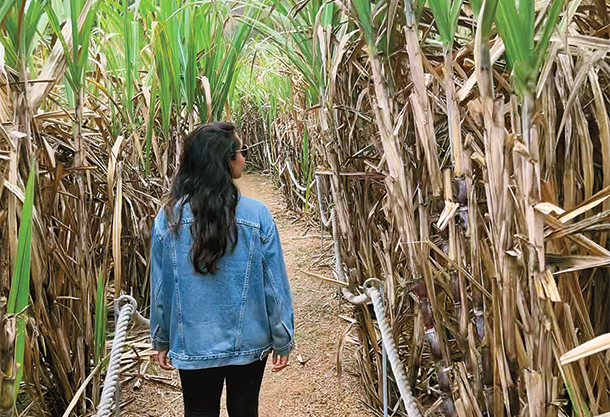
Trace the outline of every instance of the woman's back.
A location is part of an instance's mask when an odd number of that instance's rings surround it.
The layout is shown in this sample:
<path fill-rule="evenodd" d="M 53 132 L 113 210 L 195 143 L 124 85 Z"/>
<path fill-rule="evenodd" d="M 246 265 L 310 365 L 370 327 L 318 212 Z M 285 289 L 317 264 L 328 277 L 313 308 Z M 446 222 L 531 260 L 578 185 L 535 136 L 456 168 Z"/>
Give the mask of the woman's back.
<path fill-rule="evenodd" d="M 153 233 L 153 264 L 151 268 L 152 302 L 165 305 L 164 317 L 152 321 L 159 324 L 152 331 L 155 348 L 169 348 L 169 355 L 174 366 L 180 369 L 194 369 L 251 363 L 273 350 L 279 354 L 286 354 L 292 349 L 293 333 L 293 322 L 291 300 L 278 233 L 269 210 L 258 200 L 240 196 L 236 209 L 237 240 L 218 261 L 218 272 L 204 274 L 197 272 L 192 263 L 193 238 L 191 228 L 194 218 L 189 205 L 185 203 L 181 216 L 172 216 L 181 222 L 173 228 L 169 226 L 163 208 L 156 218 Z M 155 265 L 154 259 L 161 259 L 160 265 Z"/>
<path fill-rule="evenodd" d="M 167 201 L 155 220 L 151 245 L 150 275 L 151 279 L 151 336 L 155 359 L 163 370 L 179 369 L 182 387 L 186 417 L 219 417 L 223 384 L 227 389 L 227 409 L 230 417 L 258 417 L 258 398 L 268 353 L 273 352 L 273 372 L 286 368 L 294 337 L 293 314 L 289 286 L 278 233 L 270 211 L 260 201 L 240 196 L 234 181 L 242 175 L 248 149 L 240 143 L 233 126 L 225 122 L 215 122 L 194 128 L 188 135 Z"/>

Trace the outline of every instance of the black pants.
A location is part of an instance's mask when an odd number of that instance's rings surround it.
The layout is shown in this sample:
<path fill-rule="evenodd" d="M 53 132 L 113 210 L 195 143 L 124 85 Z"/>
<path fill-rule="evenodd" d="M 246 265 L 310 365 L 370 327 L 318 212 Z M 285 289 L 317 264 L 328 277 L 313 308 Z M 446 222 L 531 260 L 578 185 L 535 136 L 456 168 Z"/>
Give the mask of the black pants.
<path fill-rule="evenodd" d="M 180 370 L 185 412 L 185 417 L 218 417 L 220 413 L 220 402 L 225 379 L 227 388 L 227 410 L 230 417 L 258 417 L 258 399 L 265 366 L 267 358 L 245 365 L 239 365 L 193 370 Z"/>

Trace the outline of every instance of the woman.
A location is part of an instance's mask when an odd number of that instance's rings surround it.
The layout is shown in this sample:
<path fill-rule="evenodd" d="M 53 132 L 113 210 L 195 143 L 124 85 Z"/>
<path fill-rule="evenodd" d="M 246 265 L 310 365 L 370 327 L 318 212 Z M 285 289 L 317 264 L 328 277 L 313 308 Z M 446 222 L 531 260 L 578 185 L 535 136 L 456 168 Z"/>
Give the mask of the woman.
<path fill-rule="evenodd" d="M 279 371 L 286 367 L 294 339 L 292 301 L 278 233 L 271 214 L 263 203 L 240 195 L 233 180 L 242 176 L 247 148 L 242 149 L 231 124 L 217 122 L 196 128 L 189 134 L 168 203 L 162 208 L 154 222 L 151 254 L 151 334 L 153 349 L 158 351 L 155 357 L 163 370 L 178 368 L 181 378 L 186 417 L 205 416 L 219 416 L 221 394 L 225 380 L 227 388 L 227 408 L 230 417 L 258 417 L 258 396 L 268 353 L 273 352 L 273 371 Z"/>

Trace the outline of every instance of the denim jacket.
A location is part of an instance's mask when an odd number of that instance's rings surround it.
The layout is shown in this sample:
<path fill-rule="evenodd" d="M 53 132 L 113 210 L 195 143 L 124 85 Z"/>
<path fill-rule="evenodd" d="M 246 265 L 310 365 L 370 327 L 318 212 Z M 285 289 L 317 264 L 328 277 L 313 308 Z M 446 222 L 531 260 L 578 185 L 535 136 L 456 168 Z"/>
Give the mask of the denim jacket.
<path fill-rule="evenodd" d="M 169 349 L 168 355 L 177 369 L 197 369 L 231 365 L 247 364 L 264 357 L 272 350 L 285 357 L 292 349 L 294 338 L 293 312 L 290 290 L 278 232 L 271 214 L 265 205 L 257 200 L 240 195 L 236 211 L 238 237 L 236 245 L 218 261 L 219 271 L 213 274 L 197 273 L 191 261 L 190 253 L 193 242 L 190 229 L 194 217 L 188 204 L 184 206 L 181 224 L 176 232 L 169 229 L 163 207 L 155 219 L 151 247 L 151 312 L 150 325 L 153 348 L 157 350 Z"/>

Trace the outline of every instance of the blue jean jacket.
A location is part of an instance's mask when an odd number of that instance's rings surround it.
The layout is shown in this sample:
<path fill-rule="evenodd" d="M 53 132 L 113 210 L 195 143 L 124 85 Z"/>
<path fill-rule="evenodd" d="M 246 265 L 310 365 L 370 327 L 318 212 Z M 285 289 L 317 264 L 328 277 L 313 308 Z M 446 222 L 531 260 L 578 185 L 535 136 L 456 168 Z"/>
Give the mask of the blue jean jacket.
<path fill-rule="evenodd" d="M 289 285 L 278 232 L 271 214 L 265 205 L 257 200 L 240 196 L 236 211 L 238 238 L 234 251 L 228 251 L 218 262 L 219 271 L 213 274 L 197 273 L 191 262 L 192 238 L 190 228 L 194 218 L 188 204 L 184 206 L 181 225 L 176 232 L 169 229 L 163 209 L 161 209 L 154 222 L 151 250 L 151 336 L 153 348 L 157 350 L 169 349 L 168 355 L 177 369 L 197 369 L 231 365 L 248 364 L 265 356 L 272 350 L 285 357 L 292 349 L 294 341 L 293 309 Z"/>

